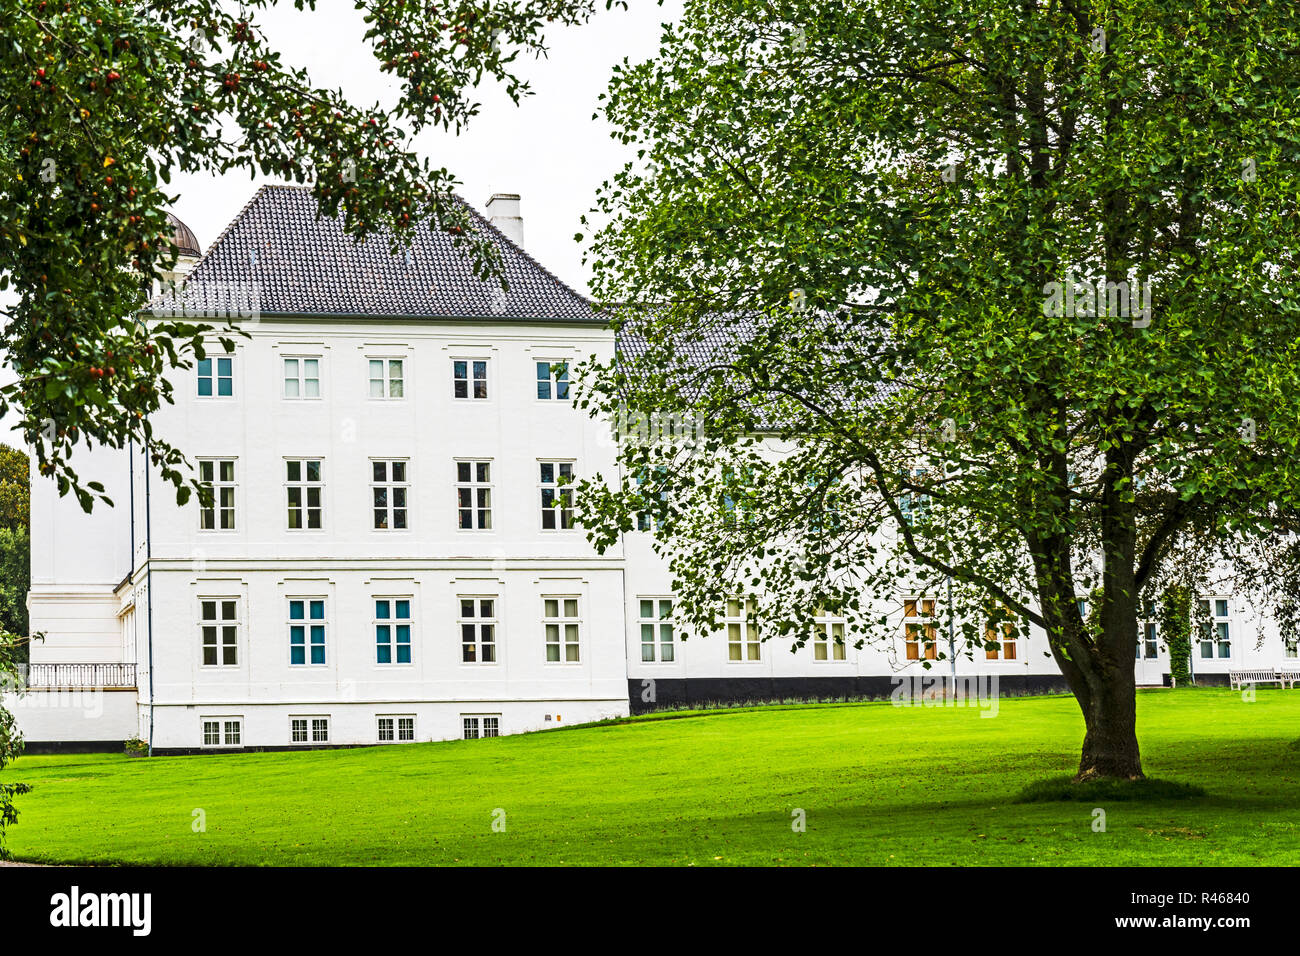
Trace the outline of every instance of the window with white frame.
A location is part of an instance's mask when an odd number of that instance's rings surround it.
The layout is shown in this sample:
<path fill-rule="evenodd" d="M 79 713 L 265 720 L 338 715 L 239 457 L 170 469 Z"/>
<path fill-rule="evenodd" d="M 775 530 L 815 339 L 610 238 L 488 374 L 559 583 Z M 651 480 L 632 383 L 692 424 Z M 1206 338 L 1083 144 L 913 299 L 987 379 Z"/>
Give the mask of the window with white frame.
<path fill-rule="evenodd" d="M 317 399 L 321 397 L 320 378 L 320 367 L 321 361 L 319 357 L 297 356 L 286 356 L 282 358 L 283 368 L 283 380 L 284 398 L 289 399 Z"/>
<path fill-rule="evenodd" d="M 233 396 L 233 356 L 227 355 L 203 358 L 196 362 L 197 384 L 197 395 L 202 398 L 221 398 Z"/>
<path fill-rule="evenodd" d="M 1201 623 L 1199 641 L 1200 659 L 1231 659 L 1231 619 L 1229 599 L 1225 598 L 1200 599 Z"/>
<path fill-rule="evenodd" d="M 463 736 L 466 740 L 499 736 L 499 729 L 500 715 L 462 715 Z"/>
<path fill-rule="evenodd" d="M 1288 659 L 1295 659 L 1300 658 L 1300 640 L 1294 637 L 1288 639 L 1284 639 L 1284 656 Z"/>
<path fill-rule="evenodd" d="M 458 524 L 459 530 L 492 530 L 492 490 L 490 461 L 456 461 L 455 465 Z"/>
<path fill-rule="evenodd" d="M 637 530 L 642 531 L 650 531 L 658 525 L 651 513 L 640 510 L 637 514 Z M 654 466 L 653 474 L 655 481 L 662 481 L 667 472 L 667 466 Z M 648 472 L 643 472 L 636 477 L 638 489 L 646 483 Z M 660 501 L 666 501 L 669 493 L 665 490 L 660 490 L 656 495 Z"/>
<path fill-rule="evenodd" d="M 290 664 L 295 666 L 322 665 L 326 664 L 326 632 L 327 624 L 325 611 L 326 601 L 323 597 L 310 598 L 292 598 L 288 600 L 289 619 L 288 624 L 290 651 Z"/>
<path fill-rule="evenodd" d="M 571 530 L 574 526 L 573 495 L 572 483 L 573 479 L 573 461 L 544 461 L 539 463 L 540 476 L 539 481 L 541 512 L 541 526 L 543 530 Z"/>
<path fill-rule="evenodd" d="M 329 718 L 325 716 L 296 716 L 290 718 L 291 743 L 316 744 L 329 742 Z"/>
<path fill-rule="evenodd" d="M 847 654 L 845 639 L 846 619 L 822 611 L 814 618 L 813 643 L 813 661 L 845 661 Z"/>
<path fill-rule="evenodd" d="M 211 504 L 200 503 L 200 530 L 207 531 L 236 529 L 235 497 L 235 459 L 199 459 L 199 481 L 211 494 Z"/>
<path fill-rule="evenodd" d="M 563 361 L 553 363 L 540 361 L 536 363 L 536 376 L 537 396 L 538 400 L 558 400 L 567 401 L 570 397 L 569 369 L 568 363 Z"/>
<path fill-rule="evenodd" d="M 322 528 L 323 508 L 323 465 L 321 459 L 287 459 L 286 464 L 286 496 L 288 529 L 293 530 L 314 530 Z"/>
<path fill-rule="evenodd" d="M 935 613 L 936 603 L 934 599 L 919 597 L 904 598 L 904 632 L 905 656 L 907 660 L 917 660 L 924 659 L 933 660 L 937 658 L 937 625 L 935 621 Z"/>
<path fill-rule="evenodd" d="M 1144 601 L 1139 609 L 1138 631 L 1135 649 L 1135 660 L 1154 660 L 1158 658 L 1158 621 L 1153 601 Z"/>
<path fill-rule="evenodd" d="M 642 662 L 670 663 L 675 660 L 674 631 L 672 622 L 673 606 L 673 598 L 642 597 L 638 599 L 639 623 Z"/>
<path fill-rule="evenodd" d="M 369 397 L 373 399 L 400 399 L 404 397 L 404 358 L 368 358 Z"/>
<path fill-rule="evenodd" d="M 484 400 L 488 399 L 488 363 L 487 359 L 454 359 L 453 363 L 453 395 L 455 399 Z"/>
<path fill-rule="evenodd" d="M 242 718 L 236 717 L 205 717 L 201 719 L 202 729 L 202 742 L 204 747 L 237 747 L 242 745 Z"/>
<path fill-rule="evenodd" d="M 371 488 L 373 527 L 377 530 L 408 530 L 408 463 L 404 460 L 371 460 L 372 481 Z"/>
<path fill-rule="evenodd" d="M 996 615 L 991 614 L 986 622 L 985 637 L 985 650 L 986 660 L 1018 660 L 1018 632 L 1015 622 L 1006 618 L 1007 610 L 1003 605 L 1002 612 Z"/>
<path fill-rule="evenodd" d="M 377 664 L 408 664 L 412 662 L 412 640 L 411 598 L 407 597 L 395 598 L 376 598 L 374 602 L 375 609 L 374 630 L 376 641 Z"/>
<path fill-rule="evenodd" d="M 580 661 L 580 633 L 579 600 L 578 596 L 557 596 L 543 598 L 546 661 L 550 663 L 576 663 Z"/>
<path fill-rule="evenodd" d="M 736 598 L 727 599 L 724 618 L 727 640 L 728 660 L 732 662 L 747 661 L 759 661 L 761 657 L 761 643 L 757 619 L 757 605 L 754 598 Z"/>
<path fill-rule="evenodd" d="M 496 612 L 497 600 L 495 596 L 460 596 L 459 601 L 460 611 L 458 622 L 461 638 L 463 663 L 494 664 L 497 660 L 496 649 L 497 623 Z"/>
<path fill-rule="evenodd" d="M 238 599 L 233 597 L 205 598 L 199 600 L 200 618 L 199 627 L 201 636 L 202 660 L 204 667 L 233 667 L 239 664 L 238 640 L 239 636 Z"/>
<path fill-rule="evenodd" d="M 410 742 L 415 740 L 415 717 L 411 715 L 382 715 L 377 717 L 377 734 L 379 742 Z"/>

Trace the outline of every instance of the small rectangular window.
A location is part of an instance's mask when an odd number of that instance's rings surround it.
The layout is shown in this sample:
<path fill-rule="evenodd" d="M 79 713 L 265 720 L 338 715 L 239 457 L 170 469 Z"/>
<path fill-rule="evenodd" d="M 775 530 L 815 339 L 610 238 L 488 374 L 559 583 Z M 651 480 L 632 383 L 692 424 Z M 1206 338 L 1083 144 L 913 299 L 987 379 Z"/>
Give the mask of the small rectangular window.
<path fill-rule="evenodd" d="M 238 665 L 238 598 L 202 598 L 200 602 L 200 625 L 203 667 L 232 667 Z"/>
<path fill-rule="evenodd" d="M 296 356 L 283 358 L 284 397 L 288 399 L 317 399 L 321 397 L 320 376 L 321 361 L 319 357 Z"/>
<path fill-rule="evenodd" d="M 813 638 L 813 657 L 815 661 L 846 661 L 847 649 L 845 642 L 845 633 L 846 621 L 842 618 L 820 612 L 815 620 Z"/>
<path fill-rule="evenodd" d="M 326 661 L 326 619 L 324 598 L 296 598 L 288 600 L 289 612 L 290 664 L 295 666 L 308 665 L 324 665 Z"/>
<path fill-rule="evenodd" d="M 323 510 L 323 465 L 321 459 L 288 459 L 286 463 L 286 492 L 288 529 L 293 530 L 316 530 L 322 528 Z"/>
<path fill-rule="evenodd" d="M 455 399 L 484 400 L 488 399 L 488 363 L 486 359 L 455 359 L 453 363 L 453 395 Z"/>
<path fill-rule="evenodd" d="M 554 663 L 580 663 L 580 623 L 578 605 L 579 599 L 574 595 L 543 598 L 546 662 Z"/>
<path fill-rule="evenodd" d="M 201 359 L 196 363 L 197 379 L 197 393 L 199 397 L 233 397 L 233 358 L 229 356 L 218 356 Z"/>
<path fill-rule="evenodd" d="M 496 649 L 497 619 L 495 614 L 497 603 L 496 597 L 461 596 L 459 600 L 460 612 L 458 622 L 462 647 L 462 663 L 477 664 L 496 664 Z"/>
<path fill-rule="evenodd" d="M 1199 645 L 1201 659 L 1230 659 L 1232 642 L 1229 599 L 1200 599 L 1199 604 L 1201 615 Z"/>
<path fill-rule="evenodd" d="M 373 399 L 400 399 L 404 397 L 404 360 L 397 358 L 369 358 L 368 363 L 369 387 L 369 397 Z"/>
<path fill-rule="evenodd" d="M 377 718 L 378 728 L 378 739 L 381 743 L 386 742 L 410 742 L 415 740 L 414 728 L 415 720 L 414 716 L 381 716 Z"/>
<path fill-rule="evenodd" d="M 206 717 L 201 719 L 202 733 L 202 743 L 204 747 L 237 747 L 242 746 L 242 718 L 234 717 Z"/>
<path fill-rule="evenodd" d="M 675 661 L 675 649 L 672 619 L 674 601 L 670 598 L 653 598 L 643 597 L 638 599 L 640 641 L 642 662 L 655 662 L 668 663 Z"/>
<path fill-rule="evenodd" d="M 920 598 L 906 598 L 904 602 L 904 621 L 905 655 L 907 660 L 937 659 L 938 634 L 935 619 L 936 603 L 934 599 Z"/>
<path fill-rule="evenodd" d="M 545 461 L 539 463 L 539 483 L 541 514 L 541 526 L 543 530 L 570 530 L 574 528 L 573 479 L 573 462 Z"/>
<path fill-rule="evenodd" d="M 324 716 L 290 717 L 290 738 L 292 743 L 301 744 L 320 744 L 329 742 L 329 718 Z"/>
<path fill-rule="evenodd" d="M 407 476 L 408 464 L 403 460 L 371 460 L 372 481 L 371 490 L 373 526 L 377 530 L 406 530 L 408 526 L 408 498 L 409 486 Z"/>
<path fill-rule="evenodd" d="M 211 493 L 211 504 L 204 504 L 200 499 L 200 530 L 206 531 L 219 530 L 236 530 L 235 513 L 235 459 L 200 459 L 198 463 L 199 469 L 199 482 Z"/>
<path fill-rule="evenodd" d="M 552 363 L 539 361 L 535 363 L 536 367 L 536 376 L 537 398 L 541 400 L 553 400 L 568 401 L 570 397 L 569 369 L 567 362 Z"/>
<path fill-rule="evenodd" d="M 761 643 L 758 626 L 756 601 L 752 598 L 732 598 L 727 601 L 725 620 L 728 650 L 728 660 L 733 662 L 761 660 Z"/>
<path fill-rule="evenodd" d="M 409 597 L 397 598 L 379 598 L 375 600 L 375 619 L 373 623 L 376 641 L 377 664 L 408 664 L 412 662 L 412 633 L 411 601 Z"/>
<path fill-rule="evenodd" d="M 459 530 L 490 530 L 492 526 L 492 488 L 491 461 L 459 461 L 455 463 L 458 524 Z"/>
<path fill-rule="evenodd" d="M 499 715 L 462 715 L 463 738 L 467 740 L 494 737 L 499 737 Z"/>

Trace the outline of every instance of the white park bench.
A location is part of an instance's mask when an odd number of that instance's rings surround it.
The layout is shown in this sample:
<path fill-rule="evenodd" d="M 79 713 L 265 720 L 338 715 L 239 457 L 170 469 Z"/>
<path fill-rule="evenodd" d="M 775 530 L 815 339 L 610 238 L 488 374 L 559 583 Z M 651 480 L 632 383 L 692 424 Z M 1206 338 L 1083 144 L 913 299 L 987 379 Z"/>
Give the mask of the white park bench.
<path fill-rule="evenodd" d="M 1295 688 L 1297 684 L 1300 684 L 1300 669 L 1293 669 L 1287 670 L 1278 670 L 1278 675 L 1288 688 Z"/>
<path fill-rule="evenodd" d="M 1229 681 L 1232 689 L 1238 689 L 1245 685 L 1275 684 L 1281 687 L 1293 687 L 1300 678 L 1300 673 L 1293 673 L 1261 669 L 1229 671 Z"/>

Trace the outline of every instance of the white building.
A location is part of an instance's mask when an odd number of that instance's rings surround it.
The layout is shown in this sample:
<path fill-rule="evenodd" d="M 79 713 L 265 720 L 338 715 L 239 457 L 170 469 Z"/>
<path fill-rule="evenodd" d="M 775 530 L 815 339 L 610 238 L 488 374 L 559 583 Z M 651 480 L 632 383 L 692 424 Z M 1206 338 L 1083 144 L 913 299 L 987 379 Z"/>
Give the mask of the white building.
<path fill-rule="evenodd" d="M 408 253 L 393 256 L 382 238 L 355 245 L 302 188 L 264 187 L 202 256 L 188 229 L 176 222 L 189 303 L 226 292 L 250 306 L 233 353 L 214 353 L 176 380 L 176 402 L 156 415 L 157 432 L 188 454 L 214 489 L 214 507 L 176 506 L 173 489 L 147 470 L 140 451 L 97 450 L 78 459 L 79 474 L 102 481 L 116 505 L 87 515 L 48 480 L 33 474 L 31 628 L 46 639 L 33 645 L 28 694 L 12 705 L 31 746 L 110 747 L 137 735 L 159 751 L 370 744 L 516 733 L 704 701 L 889 696 L 897 674 L 915 674 L 946 638 L 925 629 L 924 603 L 905 602 L 896 644 L 859 650 L 835 644 L 836 621 L 796 654 L 780 641 L 760 643 L 739 619 L 711 639 L 680 642 L 660 617 L 671 609 L 672 583 L 646 532 L 636 532 L 602 556 L 588 545 L 556 485 L 559 476 L 615 468 L 609 432 L 570 404 L 564 364 L 614 353 L 614 337 L 590 305 L 523 252 L 518 196 L 494 196 L 487 206 L 510 283 L 509 295 L 476 278 L 446 235 L 423 232 Z M 1276 641 L 1258 647 L 1249 607 L 1230 595 L 1211 596 L 1218 630 L 1194 655 L 1197 677 L 1213 679 L 1231 669 L 1282 666 Z M 996 677 L 1004 694 L 1064 688 L 1041 635 L 1029 635 L 959 669 Z M 1153 634 L 1138 643 L 1139 684 L 1167 679 L 1168 653 Z"/>

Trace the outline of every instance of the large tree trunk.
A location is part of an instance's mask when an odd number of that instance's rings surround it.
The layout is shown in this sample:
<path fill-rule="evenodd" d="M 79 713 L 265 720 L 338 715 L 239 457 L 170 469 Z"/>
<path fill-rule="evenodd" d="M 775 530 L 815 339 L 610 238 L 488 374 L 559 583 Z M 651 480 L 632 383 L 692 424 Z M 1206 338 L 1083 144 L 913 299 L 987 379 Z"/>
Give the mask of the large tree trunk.
<path fill-rule="evenodd" d="M 1135 649 L 1137 638 L 1137 589 L 1133 574 L 1131 537 L 1119 534 L 1119 547 L 1112 551 L 1104 576 L 1103 592 L 1095 623 L 1101 633 L 1091 632 L 1080 615 L 1073 583 L 1068 546 L 1062 537 L 1035 542 L 1039 595 L 1048 627 L 1051 652 L 1080 707 L 1086 725 L 1076 782 L 1101 778 L 1138 779 L 1143 777 L 1136 731 Z"/>
<path fill-rule="evenodd" d="M 1143 777 L 1136 731 L 1136 692 L 1132 655 L 1126 666 L 1118 662 L 1099 668 L 1090 683 L 1091 691 L 1086 702 L 1080 698 L 1086 729 L 1076 782 L 1103 777 L 1134 779 Z"/>

